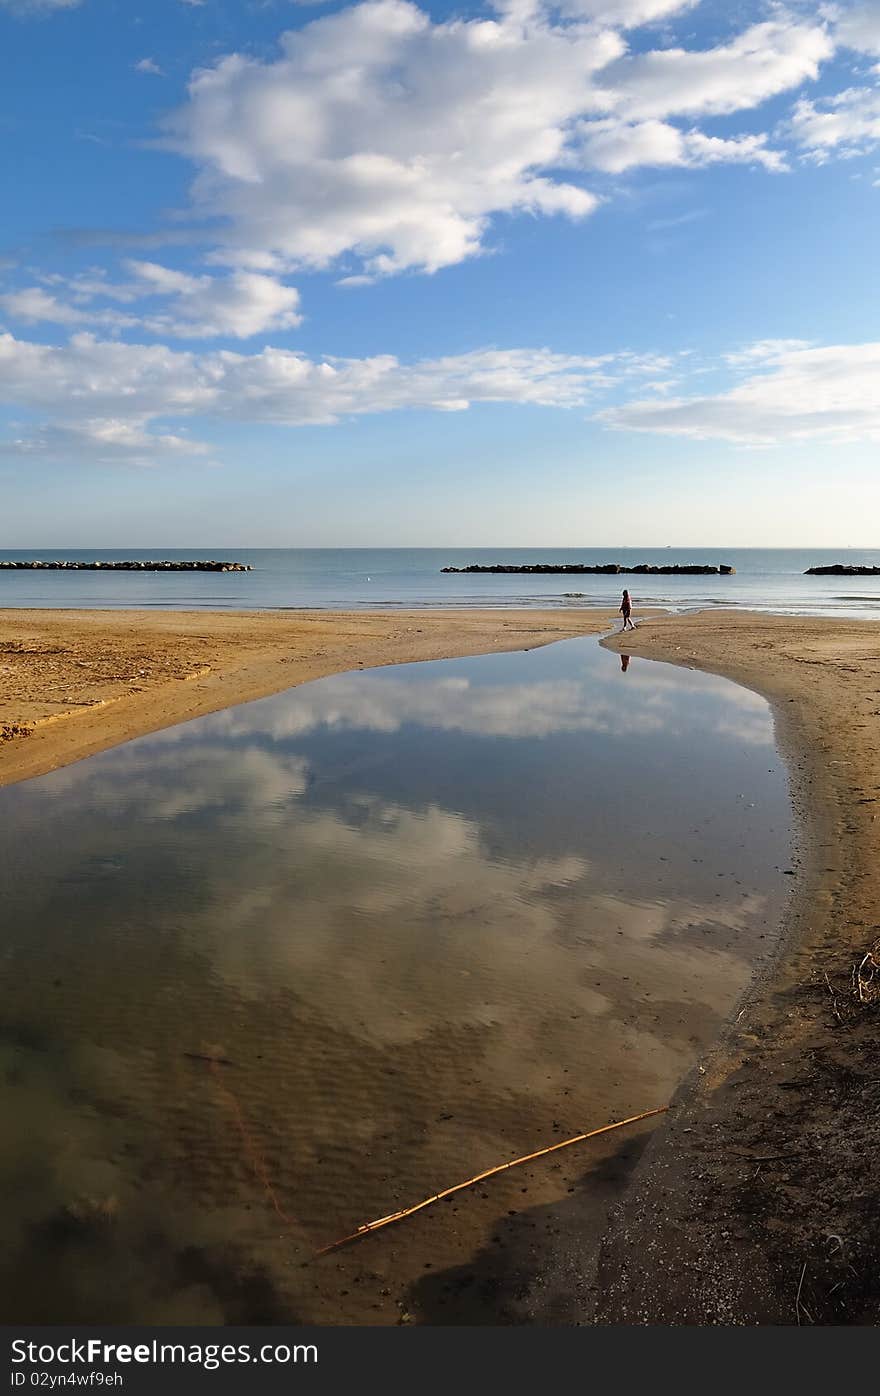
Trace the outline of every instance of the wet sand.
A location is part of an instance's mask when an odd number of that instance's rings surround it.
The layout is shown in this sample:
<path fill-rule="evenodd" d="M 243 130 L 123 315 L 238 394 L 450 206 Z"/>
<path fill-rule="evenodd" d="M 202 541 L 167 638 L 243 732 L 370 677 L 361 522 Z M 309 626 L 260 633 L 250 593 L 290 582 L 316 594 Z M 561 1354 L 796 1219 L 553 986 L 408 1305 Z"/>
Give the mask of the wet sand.
<path fill-rule="evenodd" d="M 715 672 L 762 693 L 773 704 L 780 746 L 788 763 L 800 833 L 792 868 L 792 902 L 776 965 L 754 988 L 722 1041 L 679 1088 L 670 1113 L 638 1158 L 643 1137 L 579 1162 L 578 1173 L 606 1192 L 613 1213 L 594 1272 L 597 1237 L 579 1233 L 578 1196 L 542 1215 L 547 1245 L 520 1253 L 502 1237 L 491 1262 L 476 1258 L 459 1285 L 493 1287 L 499 1318 L 562 1323 L 873 1323 L 879 1320 L 880 1203 L 875 1182 L 880 1090 L 877 1062 L 877 1005 L 861 1005 L 852 993 L 852 970 L 880 936 L 878 842 L 880 798 L 880 624 L 717 612 L 681 617 L 651 617 L 632 635 L 609 642 L 618 650 Z M 9 739 L 0 744 L 0 784 L 46 771 L 138 735 L 338 670 L 529 646 L 607 629 L 608 613 L 585 611 L 239 614 L 0 612 L 0 726 Z M 431 1299 L 451 1273 L 440 1271 L 411 1298 L 417 1315 L 436 1322 Z M 448 1308 L 446 1321 L 467 1321 L 467 1300 Z"/>

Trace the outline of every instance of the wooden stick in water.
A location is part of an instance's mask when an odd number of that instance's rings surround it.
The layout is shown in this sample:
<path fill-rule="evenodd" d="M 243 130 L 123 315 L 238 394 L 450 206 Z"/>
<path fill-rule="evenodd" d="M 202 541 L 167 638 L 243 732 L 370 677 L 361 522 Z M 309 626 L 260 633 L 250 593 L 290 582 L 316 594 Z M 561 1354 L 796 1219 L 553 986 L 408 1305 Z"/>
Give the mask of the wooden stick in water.
<path fill-rule="evenodd" d="M 383 1227 L 403 1219 L 438 1201 L 502 1172 L 572 1145 L 663 1113 L 667 1110 L 668 1106 L 661 1106 L 576 1136 L 491 1168 L 465 1181 L 448 1188 L 416 1204 L 362 1225 L 354 1232 L 318 1250 L 316 1256 L 324 1255 Z"/>

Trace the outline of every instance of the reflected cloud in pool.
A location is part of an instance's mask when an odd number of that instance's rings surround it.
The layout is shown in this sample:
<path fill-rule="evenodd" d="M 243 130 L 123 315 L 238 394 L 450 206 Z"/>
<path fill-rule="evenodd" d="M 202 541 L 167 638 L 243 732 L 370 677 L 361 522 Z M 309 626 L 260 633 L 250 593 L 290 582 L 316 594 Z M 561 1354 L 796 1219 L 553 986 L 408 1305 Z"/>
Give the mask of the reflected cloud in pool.
<path fill-rule="evenodd" d="M 354 1290 L 358 1260 L 345 1258 L 321 1282 L 292 1263 L 338 1231 L 554 1137 L 662 1102 L 728 1013 L 773 935 L 782 903 L 789 834 L 786 788 L 764 702 L 708 675 L 634 661 L 622 675 L 618 658 L 586 640 L 540 650 L 339 676 L 160 733 L 0 794 L 4 830 L 4 1104 L 13 1123 L 2 1146 L 6 1283 L 22 1320 L 257 1321 L 280 1314 L 309 1321 L 391 1321 L 374 1289 Z M 468 1203 L 466 1222 L 431 1236 L 432 1263 L 459 1263 L 483 1243 L 517 1185 L 502 1183 Z M 413 1280 L 425 1264 L 424 1231 L 415 1228 L 395 1240 L 394 1282 Z M 569 1175 L 563 1165 L 528 1180 L 535 1203 L 563 1196 Z"/>

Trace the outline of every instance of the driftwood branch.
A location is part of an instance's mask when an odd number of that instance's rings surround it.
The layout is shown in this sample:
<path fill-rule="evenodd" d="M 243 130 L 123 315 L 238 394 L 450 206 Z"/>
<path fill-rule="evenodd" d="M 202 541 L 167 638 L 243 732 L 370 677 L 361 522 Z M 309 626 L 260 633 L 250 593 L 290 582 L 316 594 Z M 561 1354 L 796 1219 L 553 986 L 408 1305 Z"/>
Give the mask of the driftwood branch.
<path fill-rule="evenodd" d="M 581 1134 L 526 1155 L 498 1165 L 464 1181 L 435 1194 L 412 1206 L 404 1208 L 358 1227 L 356 1231 L 318 1250 L 315 1256 L 321 1256 L 359 1239 L 372 1232 L 408 1217 L 434 1203 L 472 1186 L 502 1172 L 578 1143 L 663 1113 L 667 1110 L 668 1106 L 661 1106 Z"/>

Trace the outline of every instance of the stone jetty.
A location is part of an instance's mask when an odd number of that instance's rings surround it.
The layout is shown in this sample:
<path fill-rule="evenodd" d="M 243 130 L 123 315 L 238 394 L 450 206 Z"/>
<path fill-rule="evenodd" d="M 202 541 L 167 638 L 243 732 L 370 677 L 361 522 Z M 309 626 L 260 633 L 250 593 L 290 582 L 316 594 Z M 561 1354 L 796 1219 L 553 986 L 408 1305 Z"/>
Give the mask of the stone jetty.
<path fill-rule="evenodd" d="M 880 576 L 880 566 L 848 565 L 839 563 L 831 565 L 813 567 L 805 570 L 804 575 L 837 576 Z"/>
<path fill-rule="evenodd" d="M 632 566 L 625 566 L 615 563 L 598 565 L 568 564 L 479 565 L 475 564 L 460 568 L 450 566 L 440 570 L 444 573 L 466 573 L 564 575 L 726 575 L 735 574 L 735 567 L 728 565 L 655 565 L 643 564 Z"/>
<path fill-rule="evenodd" d="M 137 561 L 133 560 L 109 561 L 34 560 L 30 561 L 18 561 L 0 560 L 0 570 L 65 570 L 138 571 L 161 572 L 165 571 L 182 572 L 196 571 L 209 572 L 248 572 L 252 570 L 251 565 L 238 562 L 207 560 L 183 561 Z"/>

